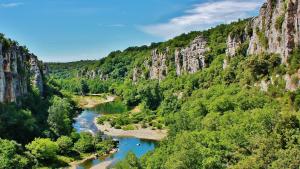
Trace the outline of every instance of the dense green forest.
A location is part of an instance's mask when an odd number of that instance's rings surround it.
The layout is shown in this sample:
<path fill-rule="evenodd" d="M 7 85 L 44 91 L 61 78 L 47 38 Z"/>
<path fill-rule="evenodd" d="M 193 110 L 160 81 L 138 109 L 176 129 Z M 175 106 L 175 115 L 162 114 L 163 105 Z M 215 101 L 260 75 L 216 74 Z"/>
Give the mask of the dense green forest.
<path fill-rule="evenodd" d="M 60 90 L 76 93 L 98 93 L 109 92 L 120 96 L 124 104 L 130 109 L 139 105 L 143 110 L 133 116 L 129 113 L 125 113 L 117 118 L 111 119 L 103 118 L 98 119 L 99 124 L 107 120 L 112 122 L 116 128 L 133 123 L 140 123 L 144 125 L 150 125 L 156 128 L 167 128 L 169 132 L 168 138 L 161 142 L 155 150 L 138 159 L 131 153 L 114 167 L 121 169 L 137 168 L 153 169 L 164 168 L 168 169 L 219 168 L 299 168 L 300 162 L 300 118 L 299 114 L 300 102 L 300 90 L 292 91 L 286 91 L 283 76 L 289 72 L 295 72 L 299 64 L 297 59 L 299 55 L 296 48 L 289 61 L 291 66 L 282 65 L 279 56 L 274 54 L 246 55 L 248 41 L 243 42 L 235 57 L 229 58 L 225 55 L 226 47 L 226 40 L 230 32 L 241 34 L 247 26 L 249 20 L 244 20 L 225 25 L 220 25 L 206 31 L 184 34 L 163 43 L 154 43 L 149 46 L 132 47 L 122 51 L 116 51 L 99 61 L 83 61 L 68 63 L 49 63 L 52 79 Z M 172 55 L 177 47 L 186 47 L 194 38 L 200 35 L 204 36 L 208 41 L 208 45 L 210 49 L 207 53 L 207 62 L 209 66 L 194 74 L 185 74 L 178 77 L 175 72 L 175 67 L 169 66 L 169 72 L 166 78 L 161 81 L 148 79 L 146 75 L 137 82 L 132 82 L 132 74 L 134 67 L 141 65 L 145 60 L 150 58 L 151 50 L 156 48 L 162 50 L 169 46 Z M 106 79 L 78 76 L 78 71 L 99 70 L 109 78 Z M 256 85 L 260 80 L 274 78 L 274 83 L 269 85 L 268 91 L 263 91 Z M 224 58 L 231 60 L 225 70 L 222 65 Z M 143 73 L 147 75 L 147 70 L 143 69 Z M 175 62 L 171 58 L 170 62 Z M 76 70 L 71 69 L 76 66 Z"/>

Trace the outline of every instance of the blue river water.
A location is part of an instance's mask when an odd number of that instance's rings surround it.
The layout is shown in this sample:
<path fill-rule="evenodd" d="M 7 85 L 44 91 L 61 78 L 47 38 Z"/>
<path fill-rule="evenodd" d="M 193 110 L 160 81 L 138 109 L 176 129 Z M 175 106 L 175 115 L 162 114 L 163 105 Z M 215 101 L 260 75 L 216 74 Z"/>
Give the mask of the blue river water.
<path fill-rule="evenodd" d="M 127 153 L 131 151 L 132 152 L 138 157 L 140 157 L 146 153 L 154 149 L 155 147 L 156 142 L 155 141 L 139 139 L 140 138 L 128 137 L 113 137 L 119 140 L 118 148 L 117 152 L 105 158 L 101 158 L 88 160 L 84 162 L 76 167 L 78 169 L 88 169 L 104 161 L 113 161 L 113 163 L 115 163 L 120 160 L 121 160 L 125 157 Z M 94 133 L 98 131 L 97 126 L 93 123 L 94 119 L 101 115 L 92 110 L 85 110 L 75 119 L 75 123 L 73 125 L 77 132 L 84 132 L 88 131 Z"/>

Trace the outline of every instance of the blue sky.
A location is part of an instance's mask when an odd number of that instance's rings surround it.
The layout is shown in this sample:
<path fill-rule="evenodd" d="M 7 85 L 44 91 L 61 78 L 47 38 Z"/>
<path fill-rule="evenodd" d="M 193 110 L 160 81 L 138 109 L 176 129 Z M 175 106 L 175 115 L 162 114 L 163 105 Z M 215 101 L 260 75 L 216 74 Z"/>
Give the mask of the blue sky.
<path fill-rule="evenodd" d="M 7 37 L 17 40 L 20 44 L 25 45 L 42 60 L 47 61 L 69 61 L 91 59 L 98 59 L 105 56 L 110 52 L 114 50 L 121 50 L 131 46 L 147 44 L 154 42 L 163 41 L 185 32 L 193 30 L 202 30 L 221 23 L 227 23 L 240 18 L 244 18 L 257 15 L 260 6 L 264 0 L 167 0 L 0 0 L 0 32 L 4 33 Z"/>

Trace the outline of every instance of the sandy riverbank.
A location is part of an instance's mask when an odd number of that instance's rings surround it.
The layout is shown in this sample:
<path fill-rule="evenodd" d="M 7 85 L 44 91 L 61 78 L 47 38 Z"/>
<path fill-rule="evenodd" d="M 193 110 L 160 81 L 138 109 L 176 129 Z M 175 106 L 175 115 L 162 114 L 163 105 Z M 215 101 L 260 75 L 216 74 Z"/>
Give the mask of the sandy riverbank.
<path fill-rule="evenodd" d="M 163 139 L 167 136 L 167 130 L 153 130 L 150 128 L 141 128 L 140 125 L 136 125 L 138 129 L 134 130 L 128 130 L 116 129 L 112 127 L 111 126 L 108 122 L 106 122 L 102 125 L 97 124 L 97 119 L 95 119 L 94 122 L 99 130 L 103 131 L 104 133 L 105 134 L 111 136 L 117 136 L 121 137 L 123 136 L 140 138 L 141 139 L 146 139 L 159 141 Z"/>
<path fill-rule="evenodd" d="M 84 163 L 86 161 L 93 159 L 98 158 L 96 154 L 94 154 L 90 156 L 81 160 L 72 162 L 68 165 L 70 165 L 69 168 L 70 169 L 76 169 L 76 167 L 80 164 Z M 114 161 L 105 161 L 103 162 L 102 162 L 99 164 L 91 168 L 92 169 L 105 169 L 109 167 L 112 163 Z M 104 156 L 108 156 L 117 152 L 117 149 L 116 148 L 112 149 L 107 155 Z"/>
<path fill-rule="evenodd" d="M 85 109 L 92 108 L 93 108 L 98 105 L 101 104 L 114 101 L 115 97 L 116 96 L 107 96 L 105 97 L 101 95 L 97 95 L 93 94 L 95 95 L 85 96 L 74 96 L 74 99 L 81 108 L 87 108 Z"/>
<path fill-rule="evenodd" d="M 114 162 L 112 161 L 103 161 L 105 162 L 101 162 L 101 163 L 96 165 L 91 168 L 92 169 L 106 169 Z"/>
<path fill-rule="evenodd" d="M 71 169 L 76 169 L 77 166 L 82 163 L 88 160 L 93 159 L 97 156 L 95 155 L 94 154 L 90 156 L 78 161 L 74 161 L 70 163 L 68 168 Z"/>

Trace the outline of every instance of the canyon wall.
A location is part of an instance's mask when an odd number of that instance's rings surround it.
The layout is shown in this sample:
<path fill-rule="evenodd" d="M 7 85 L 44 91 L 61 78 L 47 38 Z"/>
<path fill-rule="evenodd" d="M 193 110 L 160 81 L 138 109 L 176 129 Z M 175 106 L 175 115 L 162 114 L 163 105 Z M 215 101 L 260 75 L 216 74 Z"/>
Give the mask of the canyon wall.
<path fill-rule="evenodd" d="M 205 38 L 201 36 L 197 36 L 186 48 L 177 48 L 173 54 L 169 54 L 171 53 L 168 48 L 160 52 L 156 49 L 153 50 L 151 54 L 151 59 L 145 64 L 147 69 L 149 69 L 149 78 L 152 79 L 163 80 L 167 76 L 168 72 L 168 65 L 176 68 L 176 74 L 179 76 L 185 73 L 194 73 L 206 67 L 206 59 L 205 54 L 209 49 L 207 46 L 207 42 Z M 133 73 L 133 81 L 137 81 L 139 75 L 137 73 L 139 68 L 135 68 L 135 70 Z"/>
<path fill-rule="evenodd" d="M 36 87 L 39 91 L 41 95 L 44 91 L 43 84 L 43 67 L 42 63 L 38 60 L 36 56 L 27 52 L 24 48 L 14 45 L 7 47 L 0 43 L 0 102 L 13 102 L 17 101 L 17 98 L 23 96 L 27 95 L 29 91 L 29 87 L 32 86 Z"/>

